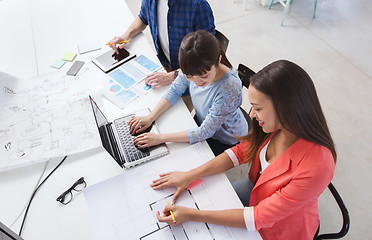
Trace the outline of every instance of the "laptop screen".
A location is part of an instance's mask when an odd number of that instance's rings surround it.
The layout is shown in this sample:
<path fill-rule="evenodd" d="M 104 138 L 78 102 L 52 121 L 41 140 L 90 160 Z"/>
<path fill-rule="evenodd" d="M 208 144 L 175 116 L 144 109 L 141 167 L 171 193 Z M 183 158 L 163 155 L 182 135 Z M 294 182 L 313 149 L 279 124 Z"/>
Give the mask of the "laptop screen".
<path fill-rule="evenodd" d="M 91 96 L 89 96 L 90 98 L 91 103 L 93 111 L 96 121 L 98 128 L 99 128 L 104 125 L 108 124 L 108 120 L 107 119 L 97 105 L 94 100 L 93 100 Z"/>

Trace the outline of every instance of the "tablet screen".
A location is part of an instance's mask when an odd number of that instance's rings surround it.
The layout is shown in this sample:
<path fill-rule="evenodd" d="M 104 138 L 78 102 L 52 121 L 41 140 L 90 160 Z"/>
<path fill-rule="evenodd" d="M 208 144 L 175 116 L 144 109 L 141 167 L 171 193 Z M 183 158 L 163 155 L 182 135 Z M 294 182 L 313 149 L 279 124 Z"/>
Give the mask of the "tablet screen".
<path fill-rule="evenodd" d="M 122 48 L 123 49 L 118 48 L 119 54 L 115 54 L 117 53 L 115 51 L 111 49 L 111 50 L 97 57 L 96 56 L 96 61 L 98 61 L 105 69 L 109 69 L 114 65 L 124 59 L 128 57 L 130 54 L 126 49 Z"/>

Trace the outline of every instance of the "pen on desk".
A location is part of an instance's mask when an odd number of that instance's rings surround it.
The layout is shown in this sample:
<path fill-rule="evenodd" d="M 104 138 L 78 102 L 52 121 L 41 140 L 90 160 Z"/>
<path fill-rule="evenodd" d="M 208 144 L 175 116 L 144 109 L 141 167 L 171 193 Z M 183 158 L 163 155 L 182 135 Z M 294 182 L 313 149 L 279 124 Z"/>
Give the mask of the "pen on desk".
<path fill-rule="evenodd" d="M 176 224 L 176 222 L 175 218 L 173 214 L 173 212 L 174 211 L 170 210 L 170 213 L 172 217 L 173 223 Z M 169 202 L 167 202 L 167 205 L 169 205 Z"/>
<path fill-rule="evenodd" d="M 121 41 L 117 43 L 119 44 L 126 43 L 130 41 L 128 40 L 124 40 L 126 41 Z M 110 42 L 105 45 L 111 45 L 114 43 Z"/>

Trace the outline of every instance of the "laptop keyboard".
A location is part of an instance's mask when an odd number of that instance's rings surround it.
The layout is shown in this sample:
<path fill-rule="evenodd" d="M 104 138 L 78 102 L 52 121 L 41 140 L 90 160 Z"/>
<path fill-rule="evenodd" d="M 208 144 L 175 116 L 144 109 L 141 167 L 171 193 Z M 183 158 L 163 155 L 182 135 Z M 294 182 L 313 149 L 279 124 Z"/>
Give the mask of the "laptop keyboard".
<path fill-rule="evenodd" d="M 135 136 L 131 135 L 129 129 L 129 125 L 127 119 L 130 120 L 127 118 L 120 118 L 122 119 L 117 119 L 115 122 L 115 128 L 116 126 L 118 132 L 119 138 L 123 147 L 124 153 L 128 161 L 131 162 L 138 160 L 150 155 L 150 150 L 147 146 L 147 148 L 140 149 L 134 145 L 134 141 L 133 141 Z"/>

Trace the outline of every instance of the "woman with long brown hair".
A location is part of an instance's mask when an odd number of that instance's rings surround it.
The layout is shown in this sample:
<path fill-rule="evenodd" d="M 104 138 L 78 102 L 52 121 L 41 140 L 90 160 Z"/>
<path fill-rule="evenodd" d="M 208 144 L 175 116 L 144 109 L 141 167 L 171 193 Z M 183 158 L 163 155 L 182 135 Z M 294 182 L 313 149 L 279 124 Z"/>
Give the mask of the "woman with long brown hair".
<path fill-rule="evenodd" d="M 281 60 L 268 65 L 251 78 L 251 82 L 248 91 L 252 109 L 250 116 L 253 120 L 253 126 L 248 135 L 242 139 L 241 143 L 230 149 L 203 165 L 187 172 L 174 172 L 163 174 L 151 184 L 154 189 L 159 189 L 170 186 L 176 186 L 177 190 L 173 199 L 174 203 L 181 192 L 194 180 L 201 177 L 223 172 L 235 166 L 245 163 L 250 164 L 249 178 L 233 183 L 234 188 L 246 208 L 215 211 L 202 211 L 174 205 L 165 207 L 163 217 L 158 213 L 158 220 L 172 224 L 172 218 L 168 215 L 171 209 L 178 225 L 188 221 L 199 221 L 222 225 L 246 228 L 250 230 L 258 230 L 263 239 L 313 239 L 319 224 L 318 208 L 317 203 L 319 196 L 330 182 L 333 176 L 337 155 L 313 82 L 307 73 L 300 66 L 285 60 Z"/>

